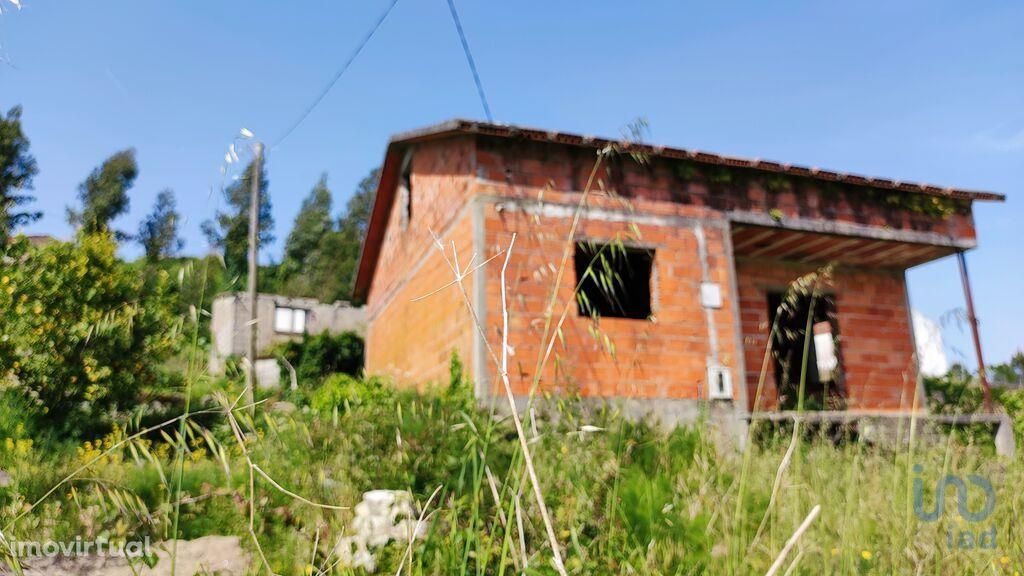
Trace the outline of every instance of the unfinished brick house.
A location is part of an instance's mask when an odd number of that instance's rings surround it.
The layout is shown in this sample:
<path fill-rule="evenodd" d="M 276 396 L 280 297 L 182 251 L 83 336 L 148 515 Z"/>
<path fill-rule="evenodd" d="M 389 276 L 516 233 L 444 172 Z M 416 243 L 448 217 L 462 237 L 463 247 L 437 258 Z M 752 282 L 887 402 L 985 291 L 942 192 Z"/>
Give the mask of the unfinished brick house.
<path fill-rule="evenodd" d="M 528 396 L 535 381 L 539 391 L 613 400 L 633 411 L 651 411 L 672 420 L 694 417 L 699 405 L 734 414 L 795 408 L 795 389 L 807 326 L 813 327 L 805 387 L 806 409 L 904 411 L 912 406 L 918 381 L 905 275 L 908 268 L 975 247 L 973 201 L 1003 201 L 1003 195 L 899 182 L 755 160 L 470 121 L 456 120 L 394 137 L 388 148 L 356 280 L 355 297 L 367 303 L 367 371 L 413 385 L 446 381 L 453 351 L 466 361 L 481 401 L 502 392 L 495 367 L 456 286 L 444 288 L 454 277 L 431 236 L 435 234 L 464 271 L 503 251 L 517 234 L 508 268 L 510 373 L 516 397 Z M 504 255 L 466 277 L 465 287 L 492 348 L 501 350 L 500 269 Z M 545 313 L 564 253 L 568 256 L 557 292 L 551 325 L 568 311 L 546 363 Z M 818 278 L 816 295 L 790 289 L 792 281 L 832 264 L 830 276 Z M 587 272 L 598 264 L 620 280 L 608 283 Z M 771 327 L 777 319 L 772 353 L 765 355 Z"/>

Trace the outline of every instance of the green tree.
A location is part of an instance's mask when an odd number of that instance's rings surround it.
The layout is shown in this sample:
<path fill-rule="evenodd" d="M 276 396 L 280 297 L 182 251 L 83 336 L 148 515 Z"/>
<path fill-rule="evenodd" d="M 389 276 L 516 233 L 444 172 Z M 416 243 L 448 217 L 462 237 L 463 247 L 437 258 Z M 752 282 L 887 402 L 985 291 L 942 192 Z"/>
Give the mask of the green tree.
<path fill-rule="evenodd" d="M 354 278 L 380 172 L 379 168 L 371 171 L 359 184 L 354 194 L 348 201 L 344 212 L 328 232 L 321 235 L 316 246 L 304 259 L 300 270 L 290 275 L 283 284 L 282 291 L 289 295 L 313 297 L 326 302 L 350 299 Z"/>
<path fill-rule="evenodd" d="M 350 237 L 358 240 L 361 245 L 366 233 L 377 187 L 380 179 L 381 170 L 379 167 L 372 170 L 360 181 L 354 194 L 346 204 L 346 209 L 339 222 L 339 229 Z"/>
<path fill-rule="evenodd" d="M 225 265 L 230 275 L 238 277 L 245 275 L 247 271 L 247 260 L 250 194 L 254 167 L 251 161 L 240 177 L 224 190 L 225 209 L 217 212 L 213 220 L 207 220 L 200 226 L 210 245 L 222 250 Z M 259 176 L 261 193 L 260 197 L 258 247 L 274 241 L 273 231 L 274 223 L 265 168 L 261 167 Z"/>
<path fill-rule="evenodd" d="M 330 190 L 327 185 L 327 177 L 325 173 L 303 201 L 285 245 L 282 266 L 282 273 L 286 276 L 302 270 L 308 257 L 316 250 L 324 236 L 333 231 L 333 225 L 331 213 L 332 198 Z"/>
<path fill-rule="evenodd" d="M 30 143 L 22 131 L 21 122 L 21 107 L 12 107 L 5 116 L 0 111 L 0 246 L 4 246 L 16 227 L 35 221 L 41 217 L 41 211 L 24 211 L 23 206 L 34 201 L 34 197 L 24 192 L 32 189 L 32 181 L 38 170 L 35 159 L 29 152 Z"/>
<path fill-rule="evenodd" d="M 51 429 L 71 435 L 94 433 L 106 427 L 114 416 L 133 407 L 142 389 L 159 381 L 159 366 L 175 348 L 176 335 L 170 279 L 166 271 L 144 276 L 116 258 L 117 246 L 110 233 L 79 236 L 75 243 L 56 242 L 41 248 L 32 248 L 24 237 L 11 243 L 0 260 L 0 381 L 10 381 L 23 398 L 35 405 L 38 416 Z"/>
<path fill-rule="evenodd" d="M 158 194 L 152 211 L 141 224 L 137 238 L 138 242 L 143 246 L 147 259 L 152 262 L 172 256 L 178 252 L 183 246 L 185 242 L 178 236 L 178 224 L 180 216 L 176 209 L 176 200 L 173 191 L 169 189 L 165 189 Z"/>
<path fill-rule="evenodd" d="M 370 171 L 368 175 L 361 180 L 354 194 L 346 204 L 346 209 L 339 222 L 339 231 L 341 238 L 338 248 L 339 252 L 338 271 L 343 292 L 343 298 L 347 299 L 351 298 L 357 267 L 367 230 L 381 171 L 379 167 Z"/>
<path fill-rule="evenodd" d="M 138 175 L 138 169 L 134 149 L 127 149 L 111 155 L 79 185 L 78 196 L 82 205 L 80 212 L 68 207 L 67 212 L 67 221 L 86 234 L 101 233 L 111 230 L 118 239 L 126 239 L 130 236 L 122 232 L 112 231 L 110 225 L 112 221 L 126 212 L 130 204 L 128 193 Z"/>
<path fill-rule="evenodd" d="M 1024 350 L 1016 352 L 1007 363 L 997 365 L 990 367 L 994 382 L 1006 385 L 1015 386 L 1024 386 Z"/>

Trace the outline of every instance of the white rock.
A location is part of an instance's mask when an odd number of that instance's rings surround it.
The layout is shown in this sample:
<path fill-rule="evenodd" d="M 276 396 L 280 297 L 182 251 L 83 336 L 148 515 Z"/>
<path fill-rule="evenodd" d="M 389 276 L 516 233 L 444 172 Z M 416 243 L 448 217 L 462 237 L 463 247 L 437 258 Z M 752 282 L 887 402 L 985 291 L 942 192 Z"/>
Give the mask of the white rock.
<path fill-rule="evenodd" d="M 363 500 L 354 507 L 355 516 L 351 525 L 352 534 L 341 539 L 335 551 L 344 564 L 353 568 L 362 568 L 368 572 L 373 572 L 376 568 L 376 559 L 371 548 L 378 548 L 387 545 L 393 541 L 399 543 L 408 543 L 411 538 L 420 539 L 426 536 L 427 528 L 426 523 L 419 523 L 412 504 L 412 496 L 407 491 L 375 490 L 364 493 Z"/>

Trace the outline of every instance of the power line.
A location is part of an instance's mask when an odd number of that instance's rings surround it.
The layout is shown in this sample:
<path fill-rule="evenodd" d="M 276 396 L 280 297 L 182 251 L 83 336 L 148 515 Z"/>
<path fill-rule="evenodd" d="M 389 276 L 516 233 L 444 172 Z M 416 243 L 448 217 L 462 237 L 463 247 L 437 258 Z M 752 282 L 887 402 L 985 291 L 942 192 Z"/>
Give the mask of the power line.
<path fill-rule="evenodd" d="M 330 81 L 314 100 L 297 119 L 272 146 L 276 148 L 298 128 L 321 102 L 344 74 L 379 29 L 398 2 L 398 0 L 392 0 L 388 6 L 362 40 Z"/>
<path fill-rule="evenodd" d="M 493 118 L 490 109 L 480 77 L 465 34 L 453 0 L 447 0 L 450 11 L 459 36 L 465 54 L 475 82 L 478 93 L 486 118 L 489 122 L 493 122 Z"/>

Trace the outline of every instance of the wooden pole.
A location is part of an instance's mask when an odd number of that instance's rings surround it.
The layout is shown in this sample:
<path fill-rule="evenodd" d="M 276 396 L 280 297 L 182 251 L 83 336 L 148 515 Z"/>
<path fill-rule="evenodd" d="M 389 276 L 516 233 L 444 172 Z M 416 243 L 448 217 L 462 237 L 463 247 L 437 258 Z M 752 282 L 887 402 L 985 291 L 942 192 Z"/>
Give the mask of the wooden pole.
<path fill-rule="evenodd" d="M 965 254 L 962 250 L 957 252 L 958 263 L 966 302 L 966 310 L 970 327 L 977 359 L 979 380 L 983 391 L 985 410 L 992 412 L 992 398 L 982 351 L 978 327 L 979 323 L 975 313 L 972 294 L 966 262 Z"/>
<path fill-rule="evenodd" d="M 250 179 L 251 189 L 249 215 L 248 244 L 248 296 L 250 312 L 249 325 L 249 344 L 248 351 L 249 369 L 247 373 L 247 391 L 246 398 L 247 402 L 251 407 L 255 396 L 254 391 L 257 384 L 256 375 L 256 370 L 258 335 L 258 295 L 257 291 L 258 269 L 258 261 L 260 194 L 261 167 L 263 151 L 262 143 L 256 142 L 254 146 L 254 157 Z"/>

